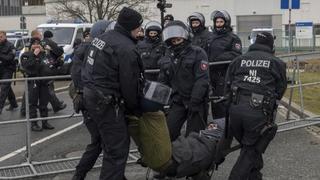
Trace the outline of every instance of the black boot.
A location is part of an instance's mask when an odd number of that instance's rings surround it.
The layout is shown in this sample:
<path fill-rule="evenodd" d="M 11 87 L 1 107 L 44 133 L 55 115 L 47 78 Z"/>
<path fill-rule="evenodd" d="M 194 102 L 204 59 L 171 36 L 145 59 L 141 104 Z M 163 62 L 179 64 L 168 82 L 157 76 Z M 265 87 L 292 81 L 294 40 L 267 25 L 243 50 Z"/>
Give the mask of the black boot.
<path fill-rule="evenodd" d="M 42 124 L 42 128 L 45 129 L 51 130 L 55 128 L 54 127 L 46 121 L 43 121 Z"/>
<path fill-rule="evenodd" d="M 42 129 L 38 124 L 37 122 L 31 122 L 31 129 L 32 131 L 36 131 L 37 132 L 42 131 Z"/>
<path fill-rule="evenodd" d="M 74 175 L 72 178 L 72 180 L 84 180 L 84 177 L 78 175 Z"/>
<path fill-rule="evenodd" d="M 56 113 L 66 108 L 67 106 L 68 105 L 63 102 L 60 102 L 60 104 L 58 108 L 57 109 L 53 109 L 54 111 L 54 113 Z"/>

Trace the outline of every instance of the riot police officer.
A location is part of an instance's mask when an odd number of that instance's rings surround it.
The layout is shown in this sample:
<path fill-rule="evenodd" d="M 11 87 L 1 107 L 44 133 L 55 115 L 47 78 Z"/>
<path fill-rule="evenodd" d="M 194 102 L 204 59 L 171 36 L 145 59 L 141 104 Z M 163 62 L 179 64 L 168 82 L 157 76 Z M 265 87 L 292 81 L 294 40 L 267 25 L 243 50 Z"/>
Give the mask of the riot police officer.
<path fill-rule="evenodd" d="M 145 37 L 143 41 L 138 43 L 137 47 L 143 63 L 144 67 L 144 69 L 159 69 L 159 67 L 158 63 L 160 59 L 165 53 L 166 48 L 162 42 L 161 34 L 162 30 L 161 24 L 159 22 L 155 21 L 151 21 L 146 24 L 145 29 Z M 146 73 L 145 78 L 152 81 L 156 81 L 158 77 L 158 74 L 154 74 Z"/>
<path fill-rule="evenodd" d="M 168 126 L 172 142 L 180 135 L 181 128 L 185 121 L 187 121 L 187 125 L 186 136 L 191 132 L 199 132 L 199 130 L 204 129 L 206 125 L 207 109 L 207 96 L 209 83 L 208 70 L 208 65 L 207 56 L 204 50 L 198 47 L 191 45 L 190 36 L 187 25 L 180 21 L 172 21 L 167 24 L 163 31 L 163 39 L 169 48 L 168 52 L 160 61 L 160 68 L 159 81 L 169 86 L 173 89 L 172 101 L 170 105 L 170 109 L 168 115 Z"/>
<path fill-rule="evenodd" d="M 82 80 L 84 84 L 84 102 L 90 116 L 97 125 L 102 144 L 104 154 L 100 177 L 101 180 L 120 180 L 124 179 L 125 166 L 129 151 L 129 138 L 127 130 L 127 124 L 125 119 L 125 115 L 134 115 L 140 117 L 141 115 L 139 99 L 142 88 L 143 66 L 139 55 L 136 50 L 137 36 L 141 29 L 141 25 L 143 21 L 141 14 L 130 8 L 124 7 L 120 12 L 114 30 L 109 31 L 98 37 L 93 40 L 89 48 L 85 61 L 85 66 L 82 72 Z"/>
<path fill-rule="evenodd" d="M 50 60 L 48 60 L 48 49 L 42 44 L 41 39 L 41 35 L 40 31 L 35 30 L 31 32 L 31 37 L 32 35 L 30 46 L 26 52 L 22 54 L 21 59 L 21 64 L 26 76 L 29 77 L 37 77 L 46 76 L 50 75 L 51 71 L 51 66 L 54 66 L 55 62 L 53 64 L 49 64 Z M 47 107 L 49 99 L 48 80 L 33 80 L 29 81 L 28 80 L 29 100 L 30 114 L 30 118 L 37 118 L 37 108 L 40 112 L 40 117 L 48 117 L 48 109 Z M 31 129 L 34 131 L 42 131 L 42 129 L 53 129 L 55 128 L 46 121 L 42 121 L 42 126 L 41 128 L 35 120 L 31 124 Z"/>
<path fill-rule="evenodd" d="M 16 64 L 14 60 L 15 54 L 15 49 L 13 45 L 8 41 L 7 40 L 6 36 L 6 32 L 2 31 L 0 31 L 0 79 L 11 79 L 15 70 L 16 70 Z M 1 88 L 0 95 L 0 115 L 2 112 L 2 110 L 5 104 L 7 97 L 10 103 L 10 107 L 7 110 L 11 110 L 18 107 L 16 100 L 15 95 L 11 87 L 11 82 L 5 82 L 7 83 L 2 83 L 0 84 Z"/>
<path fill-rule="evenodd" d="M 277 108 L 277 103 L 283 96 L 287 86 L 286 79 L 286 64 L 278 58 L 274 56 L 274 40 L 272 35 L 266 32 L 258 33 L 255 43 L 250 46 L 247 53 L 233 60 L 229 67 L 226 80 L 227 80 L 226 93 L 231 99 L 229 112 L 230 116 L 230 120 L 231 134 L 242 144 L 240 155 L 230 174 L 229 180 L 241 180 L 245 179 L 254 180 L 262 180 L 261 170 L 263 166 L 263 162 L 262 155 L 270 142 L 273 138 L 277 130 L 274 120 L 275 111 Z"/>
<path fill-rule="evenodd" d="M 208 30 L 205 25 L 205 18 L 203 14 L 198 12 L 193 12 L 188 18 L 188 23 L 191 29 L 193 34 L 192 43 L 193 45 L 198 46 L 206 50 L 206 49 L 208 46 L 208 41 L 211 35 L 211 34 Z"/>
<path fill-rule="evenodd" d="M 214 27 L 207 51 L 209 62 L 218 62 L 231 61 L 242 53 L 241 41 L 236 35 L 232 33 L 231 20 L 230 15 L 225 11 L 214 11 L 211 16 L 214 24 Z M 222 96 L 224 88 L 225 80 L 225 75 L 229 64 L 223 64 L 219 65 L 210 65 L 210 77 L 213 95 L 214 96 Z M 211 106 L 213 119 L 217 119 L 220 118 L 225 117 L 225 108 L 224 104 L 220 103 L 212 103 Z"/>
<path fill-rule="evenodd" d="M 97 125 L 89 115 L 89 114 L 83 103 L 83 83 L 81 79 L 81 73 L 85 57 L 92 40 L 102 34 L 107 30 L 111 30 L 110 26 L 113 21 L 99 20 L 92 27 L 88 37 L 81 43 L 75 51 L 72 61 L 73 63 L 71 70 L 71 75 L 74 86 L 72 97 L 73 101 L 74 109 L 76 113 L 82 112 L 84 119 L 84 123 L 88 130 L 90 134 L 91 138 L 91 143 L 87 145 L 86 149 L 81 158 L 77 166 L 76 165 L 76 170 L 72 180 L 83 180 L 89 170 L 91 170 L 100 154 L 102 150 L 101 145 L 101 140 L 99 132 Z"/>

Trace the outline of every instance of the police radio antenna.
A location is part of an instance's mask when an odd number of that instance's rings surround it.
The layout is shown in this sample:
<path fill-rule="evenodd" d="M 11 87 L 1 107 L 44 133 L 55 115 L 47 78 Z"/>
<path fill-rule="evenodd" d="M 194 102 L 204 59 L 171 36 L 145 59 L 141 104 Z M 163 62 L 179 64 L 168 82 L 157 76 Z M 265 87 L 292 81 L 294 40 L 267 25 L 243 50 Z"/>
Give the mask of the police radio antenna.
<path fill-rule="evenodd" d="M 158 0 L 157 7 L 158 8 L 159 8 L 161 16 L 161 25 L 163 29 L 164 27 L 164 20 L 165 22 L 164 17 L 164 13 L 166 12 L 166 8 L 172 8 L 172 4 L 171 3 L 167 3 L 166 0 Z"/>

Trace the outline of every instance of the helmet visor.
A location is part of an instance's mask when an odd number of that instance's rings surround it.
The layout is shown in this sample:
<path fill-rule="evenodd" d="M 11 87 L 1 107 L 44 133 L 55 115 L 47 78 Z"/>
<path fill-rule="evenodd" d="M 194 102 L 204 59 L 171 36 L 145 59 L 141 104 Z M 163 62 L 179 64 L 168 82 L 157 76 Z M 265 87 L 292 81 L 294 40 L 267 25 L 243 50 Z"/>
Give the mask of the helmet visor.
<path fill-rule="evenodd" d="M 183 38 L 187 40 L 189 35 L 189 33 L 186 29 L 182 27 L 177 25 L 175 25 L 171 26 L 165 27 L 162 33 L 163 37 L 163 41 L 166 41 L 172 38 Z"/>

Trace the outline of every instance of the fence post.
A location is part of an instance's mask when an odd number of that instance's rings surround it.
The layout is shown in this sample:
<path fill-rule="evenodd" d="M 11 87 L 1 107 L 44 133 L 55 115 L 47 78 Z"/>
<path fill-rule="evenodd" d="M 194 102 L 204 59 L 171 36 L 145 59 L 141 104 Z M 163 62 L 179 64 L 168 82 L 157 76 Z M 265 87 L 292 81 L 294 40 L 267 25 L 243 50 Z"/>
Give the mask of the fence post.
<path fill-rule="evenodd" d="M 30 112 L 29 105 L 29 95 L 28 82 L 28 78 L 26 78 L 24 82 L 25 86 L 25 110 L 27 123 L 26 130 L 26 143 L 27 159 L 27 163 L 31 164 L 31 134 L 30 117 L 29 110 Z"/>
<path fill-rule="evenodd" d="M 289 101 L 288 108 L 286 116 L 286 120 L 289 120 L 290 119 L 291 107 L 293 95 L 294 88 L 290 88 L 290 92 Z M 297 67 L 296 62 L 297 64 L 297 57 L 296 55 L 293 61 L 292 60 L 293 69 L 291 82 L 291 86 L 293 86 L 295 82 L 296 71 Z"/>
<path fill-rule="evenodd" d="M 297 56 L 296 57 L 297 61 L 298 77 L 299 90 L 300 102 L 300 106 L 301 116 L 300 114 L 301 119 L 304 119 L 304 105 L 303 96 L 303 92 L 301 80 L 300 67 L 300 66 Z"/>

